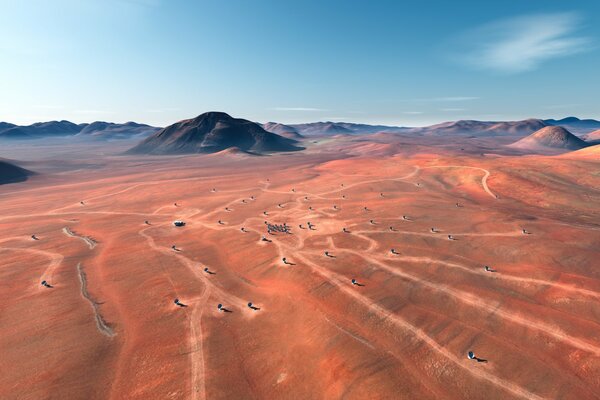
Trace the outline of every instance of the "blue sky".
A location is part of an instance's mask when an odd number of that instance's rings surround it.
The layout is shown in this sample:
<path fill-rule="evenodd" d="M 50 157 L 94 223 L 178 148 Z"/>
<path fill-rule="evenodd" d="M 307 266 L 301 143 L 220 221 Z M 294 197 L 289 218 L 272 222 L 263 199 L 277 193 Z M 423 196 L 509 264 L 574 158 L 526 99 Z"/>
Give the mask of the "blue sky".
<path fill-rule="evenodd" d="M 0 0 L 0 121 L 22 123 L 64 118 L 77 122 L 104 120 L 120 122 L 132 120 L 161 126 L 214 109 L 260 122 L 275 121 L 287 123 L 333 120 L 413 126 L 458 119 L 506 120 L 533 117 L 561 117 L 569 115 L 600 118 L 600 48 L 600 25 L 593 19 L 600 14 L 599 1 L 413 1 L 306 0 L 291 2 L 280 0 L 36 0 Z"/>

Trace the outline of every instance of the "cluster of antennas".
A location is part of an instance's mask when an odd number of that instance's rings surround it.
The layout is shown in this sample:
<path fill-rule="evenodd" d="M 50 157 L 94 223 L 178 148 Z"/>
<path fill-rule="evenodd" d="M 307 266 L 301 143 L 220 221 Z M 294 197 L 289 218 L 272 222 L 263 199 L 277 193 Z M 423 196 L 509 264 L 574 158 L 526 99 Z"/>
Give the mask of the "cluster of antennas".
<path fill-rule="evenodd" d="M 181 227 L 186 225 L 185 221 L 177 220 L 173 222 L 173 225 L 177 227 Z"/>
<path fill-rule="evenodd" d="M 290 230 L 292 228 L 285 223 L 283 224 L 271 224 L 265 221 L 266 226 L 267 224 L 267 229 L 268 233 L 275 232 L 287 233 L 291 233 Z"/>

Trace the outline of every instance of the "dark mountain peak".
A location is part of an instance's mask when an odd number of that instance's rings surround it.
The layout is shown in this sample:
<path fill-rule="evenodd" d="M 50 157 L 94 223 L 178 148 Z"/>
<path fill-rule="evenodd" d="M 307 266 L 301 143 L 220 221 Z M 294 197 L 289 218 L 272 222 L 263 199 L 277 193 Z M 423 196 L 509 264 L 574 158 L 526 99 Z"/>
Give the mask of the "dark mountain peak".
<path fill-rule="evenodd" d="M 212 111 L 204 113 L 192 119 L 183 120 L 166 127 L 143 141 L 129 151 L 129 153 L 146 154 L 175 154 L 198 153 L 213 153 L 237 146 L 241 151 L 258 152 L 296 151 L 303 149 L 296 146 L 296 141 L 267 131 L 257 124 L 248 120 L 235 118 L 223 112 Z"/>

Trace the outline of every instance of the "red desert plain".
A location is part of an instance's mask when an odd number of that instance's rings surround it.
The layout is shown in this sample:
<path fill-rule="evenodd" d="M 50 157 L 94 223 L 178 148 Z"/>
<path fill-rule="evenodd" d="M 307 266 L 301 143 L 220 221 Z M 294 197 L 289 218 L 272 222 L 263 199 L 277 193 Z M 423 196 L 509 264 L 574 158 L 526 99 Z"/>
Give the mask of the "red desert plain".
<path fill-rule="evenodd" d="M 18 166 L 36 172 L 27 180 L 0 186 L 0 282 L 0 399 L 595 399 L 600 397 L 600 153 L 594 146 L 562 154 L 524 155 L 500 140 L 497 154 L 480 150 L 493 140 L 384 134 L 322 137 L 303 141 L 304 150 L 260 155 L 230 149 L 212 154 L 174 155 L 125 154 L 132 144 L 110 143 L 34 146 L 28 142 L 4 148 L 1 156 L 23 161 Z"/>

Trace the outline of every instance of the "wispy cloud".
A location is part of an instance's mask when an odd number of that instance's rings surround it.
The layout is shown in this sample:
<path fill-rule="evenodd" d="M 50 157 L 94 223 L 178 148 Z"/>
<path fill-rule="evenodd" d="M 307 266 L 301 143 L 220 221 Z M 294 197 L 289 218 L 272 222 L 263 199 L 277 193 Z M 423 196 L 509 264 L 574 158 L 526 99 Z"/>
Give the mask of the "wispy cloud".
<path fill-rule="evenodd" d="M 457 49 L 454 58 L 475 68 L 504 73 L 518 73 L 536 69 L 543 63 L 549 60 L 584 52 L 592 49 L 591 40 L 587 37 L 579 35 L 578 30 L 581 26 L 581 17 L 577 12 L 542 14 L 522 16 L 496 21 L 466 33 L 462 39 L 462 49 Z"/>
<path fill-rule="evenodd" d="M 404 111 L 402 112 L 403 114 L 414 115 L 423 114 L 423 112 L 421 111 Z"/>
<path fill-rule="evenodd" d="M 274 107 L 269 109 L 272 109 L 270 110 L 283 111 L 329 111 L 326 109 L 315 108 L 307 107 Z"/>

